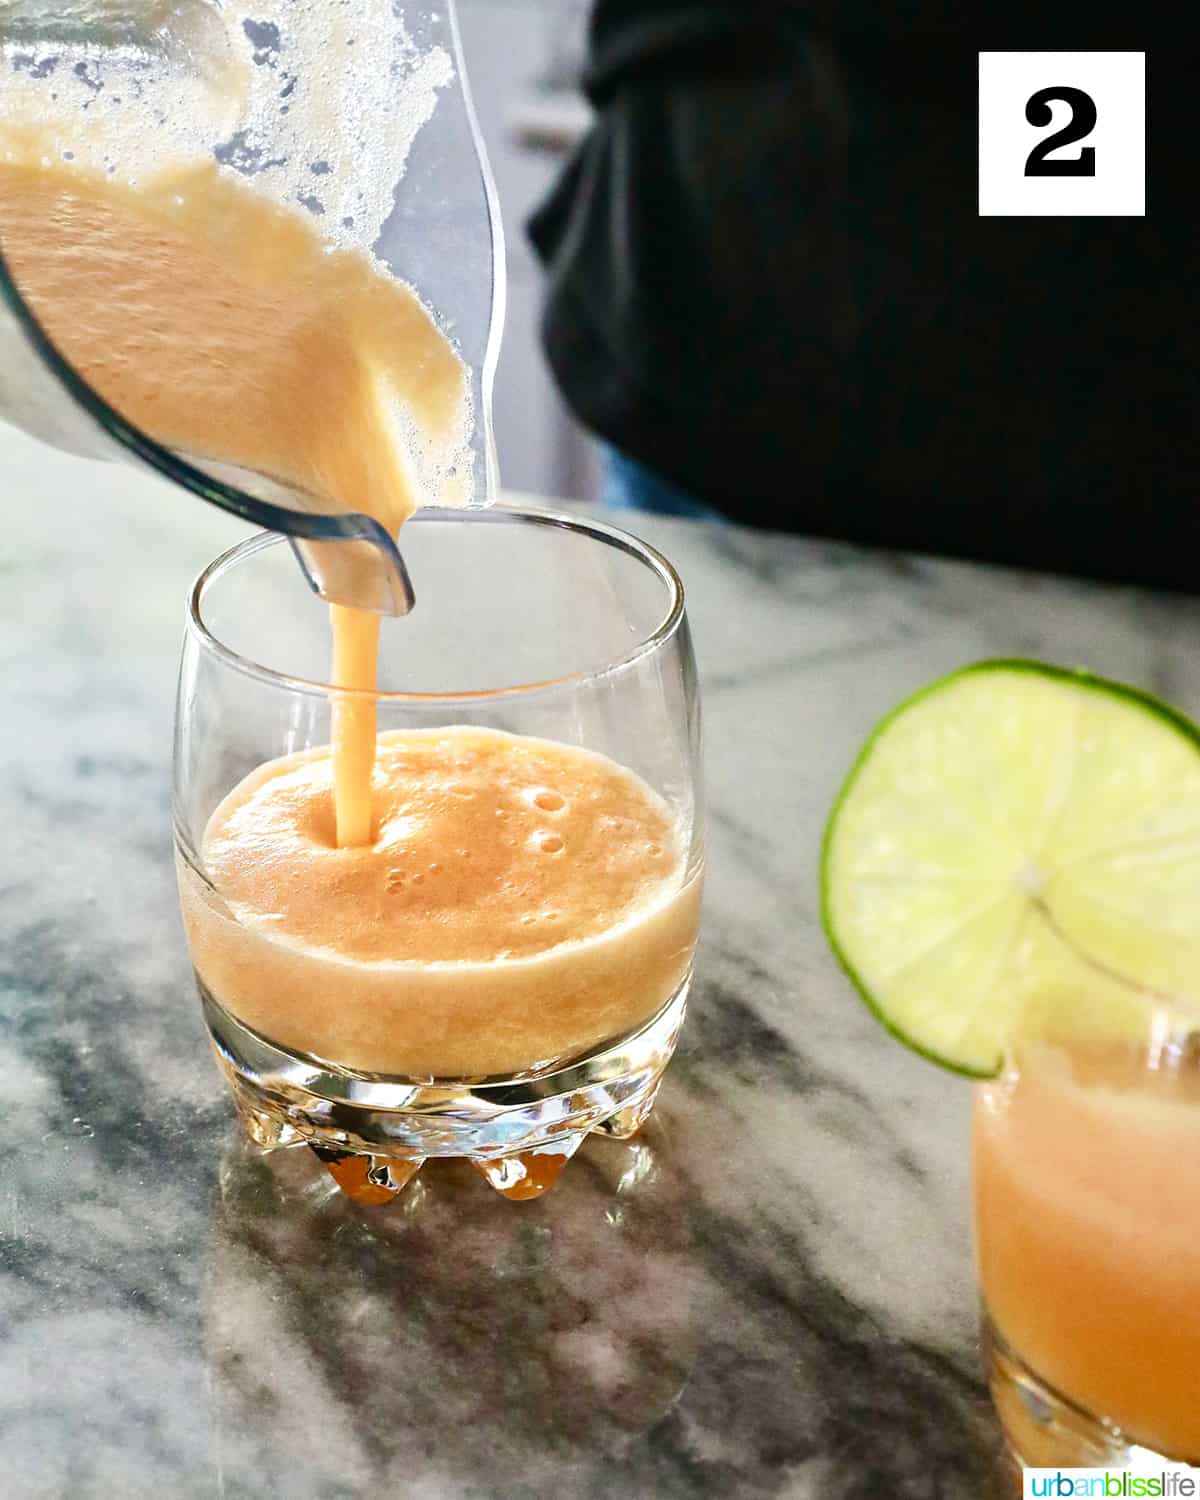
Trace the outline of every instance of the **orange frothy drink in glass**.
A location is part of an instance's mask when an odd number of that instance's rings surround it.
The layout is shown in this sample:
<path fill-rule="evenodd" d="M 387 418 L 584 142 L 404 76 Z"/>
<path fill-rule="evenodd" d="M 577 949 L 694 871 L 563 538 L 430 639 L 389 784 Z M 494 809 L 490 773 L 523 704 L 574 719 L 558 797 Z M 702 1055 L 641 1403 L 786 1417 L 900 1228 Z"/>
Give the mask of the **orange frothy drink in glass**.
<path fill-rule="evenodd" d="M 506 1198 L 535 1198 L 550 1187 L 590 1132 L 631 1137 L 649 1117 L 683 1020 L 698 930 L 703 857 L 695 678 L 678 580 L 665 560 L 628 535 L 582 518 L 499 506 L 494 510 L 419 510 L 404 526 L 406 558 L 425 590 L 412 614 L 381 626 L 381 691 L 352 690 L 324 679 L 328 657 L 319 612 L 280 542 L 255 538 L 211 565 L 193 591 L 178 697 L 175 807 L 180 897 L 189 947 L 214 1048 L 248 1133 L 262 1147 L 309 1144 L 346 1192 L 368 1204 L 392 1199 L 430 1158 L 464 1156 Z M 371 727 L 354 796 L 359 835 L 346 842 L 339 751 Z"/>
<path fill-rule="evenodd" d="M 488 729 L 460 727 L 388 733 L 379 739 L 373 775 L 372 839 L 366 844 L 340 849 L 336 841 L 332 760 L 327 748 L 267 763 L 238 785 L 215 810 L 202 845 L 203 862 L 220 901 L 207 901 L 203 887 L 184 881 L 184 914 L 197 973 L 208 991 L 239 1020 L 290 1049 L 361 1071 L 419 1078 L 475 1078 L 537 1071 L 635 1029 L 663 1008 L 689 971 L 698 918 L 698 882 L 687 880 L 685 846 L 669 807 L 635 774 L 588 750 Z"/>
<path fill-rule="evenodd" d="M 1031 1049 L 1009 1075 L 977 1092 L 973 1131 L 973 1167 L 977 1253 L 984 1300 L 998 1342 L 997 1363 L 1012 1361 L 1013 1351 L 1055 1391 L 1085 1412 L 1100 1413 L 1132 1443 L 1175 1458 L 1200 1458 L 1200 1068 L 1193 1052 L 1171 1043 L 1158 1047 L 1097 1050 Z M 1011 1400 L 1005 1415 L 1051 1463 L 1060 1448 L 1052 1436 L 1040 1435 L 1019 1401 Z"/>

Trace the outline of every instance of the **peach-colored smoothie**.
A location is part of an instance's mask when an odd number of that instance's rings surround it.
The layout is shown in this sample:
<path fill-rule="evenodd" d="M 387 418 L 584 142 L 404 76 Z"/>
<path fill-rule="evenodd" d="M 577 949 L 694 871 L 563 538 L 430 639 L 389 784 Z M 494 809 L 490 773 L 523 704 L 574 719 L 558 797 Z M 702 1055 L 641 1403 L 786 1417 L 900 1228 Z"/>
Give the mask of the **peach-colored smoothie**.
<path fill-rule="evenodd" d="M 247 1025 L 278 1044 L 359 1070 L 416 1077 L 468 1078 L 524 1071 L 581 1053 L 634 1028 L 657 1012 L 685 981 L 696 940 L 700 881 L 685 878 L 685 843 L 669 808 L 640 778 L 603 756 L 568 745 L 473 726 L 380 735 L 372 782 L 373 842 L 339 849 L 334 836 L 329 751 L 306 752 L 262 765 L 227 796 L 210 820 L 202 854 L 216 893 L 181 866 L 184 917 L 197 972 L 214 997 Z"/>
<path fill-rule="evenodd" d="M 1188 1065 L 1151 1067 L 1149 1057 L 1115 1047 L 1111 1052 L 1070 1053 L 1048 1048 L 1029 1053 L 1019 1072 L 978 1090 L 974 1122 L 974 1184 L 977 1250 L 985 1303 L 1001 1334 L 1039 1376 L 1087 1411 L 1116 1421 L 1132 1441 L 1181 1459 L 1200 1460 L 1200 1069 Z"/>

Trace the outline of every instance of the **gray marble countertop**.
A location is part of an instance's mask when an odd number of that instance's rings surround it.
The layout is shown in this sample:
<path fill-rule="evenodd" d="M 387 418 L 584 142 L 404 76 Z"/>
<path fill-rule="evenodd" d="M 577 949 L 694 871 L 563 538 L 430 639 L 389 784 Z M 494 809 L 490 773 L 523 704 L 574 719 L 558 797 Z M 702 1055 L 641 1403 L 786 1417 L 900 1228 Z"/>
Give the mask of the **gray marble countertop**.
<path fill-rule="evenodd" d="M 127 470 L 75 464 L 4 430 L 0 440 L 0 1074 L 0 1493 L 8 1500 L 404 1497 L 408 1500 L 779 1497 L 789 1500 L 984 1500 L 1013 1492 L 980 1374 L 968 1221 L 965 1085 L 907 1055 L 877 1029 L 833 966 L 819 932 L 814 868 L 821 820 L 856 745 L 883 709 L 930 677 L 983 654 L 1031 653 L 1120 674 L 1200 710 L 1200 606 L 1192 602 L 676 522 L 637 523 L 676 560 L 686 582 L 704 683 L 711 797 L 711 873 L 694 1005 L 654 1121 L 640 1142 L 590 1141 L 545 1201 L 512 1206 L 463 1168 L 434 1168 L 390 1211 L 361 1210 L 338 1197 L 305 1152 L 261 1158 L 241 1142 L 206 1044 L 178 920 L 168 843 L 173 678 L 187 581 L 242 529 L 226 517 Z"/>

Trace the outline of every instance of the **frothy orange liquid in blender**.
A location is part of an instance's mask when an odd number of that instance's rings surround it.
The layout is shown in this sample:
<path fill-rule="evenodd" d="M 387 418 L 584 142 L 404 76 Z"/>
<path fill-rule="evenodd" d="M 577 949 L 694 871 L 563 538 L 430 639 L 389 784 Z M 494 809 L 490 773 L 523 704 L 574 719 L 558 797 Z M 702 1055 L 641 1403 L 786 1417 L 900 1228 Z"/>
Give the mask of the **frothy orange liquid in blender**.
<path fill-rule="evenodd" d="M 412 290 L 381 271 L 361 252 L 331 249 L 304 218 L 271 202 L 212 165 L 189 166 L 137 189 L 85 172 L 0 156 L 0 245 L 19 287 L 63 354 L 121 415 L 170 448 L 261 472 L 380 520 L 394 536 L 417 502 L 399 418 L 403 409 L 418 440 L 450 446 L 460 440 L 466 375 L 460 360 Z M 346 846 L 369 841 L 375 714 L 371 699 L 337 701 L 333 729 L 338 842 Z M 351 689 L 375 687 L 379 618 L 372 613 L 333 607 L 334 683 Z"/>
<path fill-rule="evenodd" d="M 685 840 L 665 804 L 636 776 L 602 757 L 562 745 L 465 727 L 376 737 L 375 688 L 379 617 L 334 606 L 334 685 L 368 692 L 334 701 L 332 746 L 265 764 L 232 791 L 212 817 L 202 855 L 213 885 L 180 864 L 181 899 L 194 962 L 204 985 L 229 1011 L 276 1042 L 347 1067 L 417 1077 L 472 1077 L 526 1070 L 619 1035 L 653 1015 L 684 982 L 698 930 L 699 879 L 687 879 Z M 306 222 L 207 165 L 136 190 L 63 168 L 0 161 L 0 236 L 18 284 L 64 354 L 120 413 L 170 447 L 267 473 L 379 518 L 394 535 L 417 501 L 396 414 L 398 397 L 426 443 L 461 442 L 465 370 L 415 294 L 354 251 L 330 251 Z"/>

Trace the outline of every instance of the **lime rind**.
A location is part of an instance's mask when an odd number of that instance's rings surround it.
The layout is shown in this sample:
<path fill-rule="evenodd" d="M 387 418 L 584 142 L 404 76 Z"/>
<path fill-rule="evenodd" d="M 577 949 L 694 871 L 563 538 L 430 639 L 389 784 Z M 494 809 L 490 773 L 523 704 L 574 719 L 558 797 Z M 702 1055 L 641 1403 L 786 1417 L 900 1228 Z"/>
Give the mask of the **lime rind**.
<path fill-rule="evenodd" d="M 1192 912 L 1200 930 L 1200 728 L 1177 710 L 1135 687 L 1086 672 L 1023 659 L 992 659 L 973 664 L 927 686 L 886 714 L 860 750 L 831 810 L 822 842 L 820 896 L 824 929 L 835 957 L 875 1018 L 904 1045 L 942 1067 L 975 1079 L 995 1076 L 1022 1025 L 1054 1029 L 1072 1009 L 1072 1025 L 1109 1035 L 1145 1027 L 1148 995 L 1195 991 L 1200 948 L 1188 931 Z M 873 871 L 860 857 L 863 844 L 882 852 Z M 1063 860 L 1046 859 L 1053 845 L 1067 850 Z M 847 861 L 846 844 L 858 838 L 856 859 Z M 934 973 L 925 993 L 922 965 Z"/>

